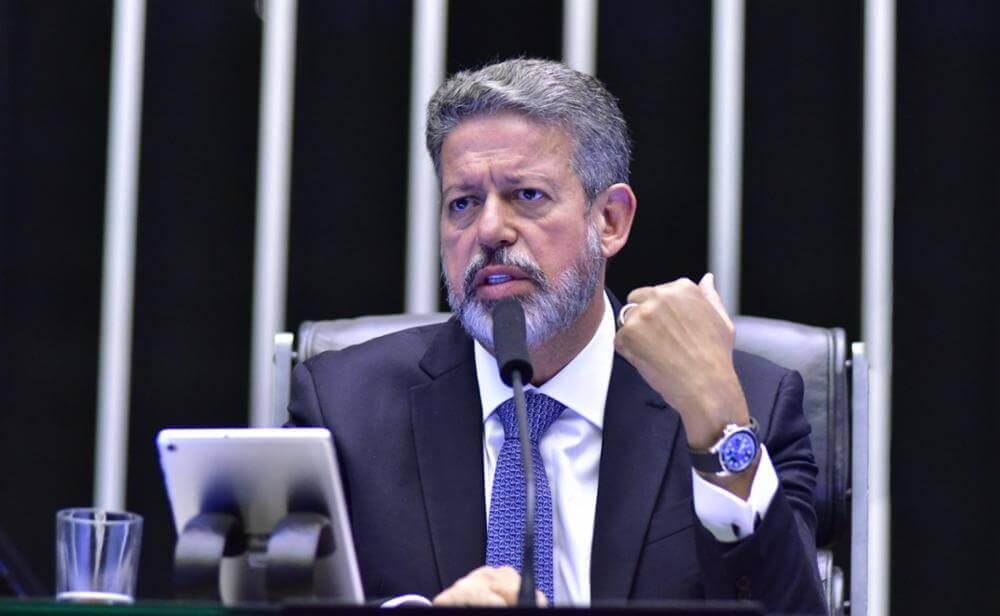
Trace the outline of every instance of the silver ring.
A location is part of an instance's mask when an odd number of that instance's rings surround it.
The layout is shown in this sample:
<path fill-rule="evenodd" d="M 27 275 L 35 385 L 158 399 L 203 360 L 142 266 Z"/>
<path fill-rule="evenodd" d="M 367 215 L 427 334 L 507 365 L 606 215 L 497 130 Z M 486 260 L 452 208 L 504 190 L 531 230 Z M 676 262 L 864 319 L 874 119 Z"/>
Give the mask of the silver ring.
<path fill-rule="evenodd" d="M 619 326 L 625 326 L 625 320 L 628 311 L 637 306 L 637 304 L 631 302 L 624 305 L 620 310 L 618 316 L 618 320 Z"/>

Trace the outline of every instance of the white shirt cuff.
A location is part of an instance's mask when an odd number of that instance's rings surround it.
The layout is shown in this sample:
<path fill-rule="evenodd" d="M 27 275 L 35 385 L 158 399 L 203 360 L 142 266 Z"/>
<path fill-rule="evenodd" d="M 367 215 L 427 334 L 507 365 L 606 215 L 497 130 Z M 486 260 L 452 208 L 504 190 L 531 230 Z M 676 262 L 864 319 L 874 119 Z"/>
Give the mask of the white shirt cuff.
<path fill-rule="evenodd" d="M 410 607 L 432 607 L 432 602 L 424 596 L 414 594 L 408 594 L 392 598 L 384 602 L 379 606 L 382 608 L 394 608 L 403 606 Z"/>
<path fill-rule="evenodd" d="M 693 485 L 693 499 L 695 512 L 702 525 L 720 542 L 734 542 L 751 535 L 766 513 L 778 487 L 778 478 L 765 446 L 762 443 L 760 460 L 752 483 L 749 498 L 745 501 L 732 493 L 706 480 L 692 469 Z"/>

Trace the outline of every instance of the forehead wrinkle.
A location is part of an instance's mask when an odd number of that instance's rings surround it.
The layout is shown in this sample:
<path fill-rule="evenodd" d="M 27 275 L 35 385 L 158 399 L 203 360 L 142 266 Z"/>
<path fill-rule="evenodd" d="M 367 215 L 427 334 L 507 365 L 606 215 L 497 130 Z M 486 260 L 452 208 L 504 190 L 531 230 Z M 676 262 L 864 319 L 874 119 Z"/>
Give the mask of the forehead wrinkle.
<path fill-rule="evenodd" d="M 462 161 L 446 175 L 454 177 L 454 181 L 446 186 L 444 191 L 453 190 L 473 190 L 482 188 L 484 177 L 488 177 L 492 186 L 514 185 L 529 181 L 541 181 L 549 183 L 558 183 L 556 176 L 559 167 L 564 166 L 560 163 L 553 165 L 546 161 L 519 154 L 514 154 L 499 160 L 490 156 L 477 156 L 472 160 Z"/>
<path fill-rule="evenodd" d="M 524 181 L 542 181 L 550 185 L 561 184 L 560 177 L 568 171 L 576 176 L 572 160 L 574 148 L 571 138 L 557 127 L 533 124 L 533 129 L 526 134 L 521 129 L 515 137 L 489 126 L 495 118 L 491 118 L 484 121 L 470 120 L 462 125 L 446 138 L 442 152 L 442 182 L 445 192 L 456 190 L 482 190 L 487 180 L 495 186 L 517 184 Z M 457 153 L 448 145 L 455 145 L 461 149 Z M 468 144 L 472 147 L 457 146 L 458 143 Z"/>
<path fill-rule="evenodd" d="M 557 181 L 552 173 L 526 170 L 527 171 L 521 171 L 506 173 L 500 176 L 501 181 L 510 184 L 517 184 L 534 181 L 542 181 L 551 183 Z"/>

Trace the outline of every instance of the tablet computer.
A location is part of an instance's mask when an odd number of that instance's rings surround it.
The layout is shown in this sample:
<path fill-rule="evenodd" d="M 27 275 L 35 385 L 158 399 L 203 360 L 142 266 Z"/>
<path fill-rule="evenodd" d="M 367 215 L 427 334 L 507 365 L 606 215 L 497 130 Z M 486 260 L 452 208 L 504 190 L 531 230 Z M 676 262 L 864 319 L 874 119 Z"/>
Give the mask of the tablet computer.
<path fill-rule="evenodd" d="M 280 521 L 290 512 L 320 513 L 330 519 L 335 549 L 321 570 L 325 585 L 332 590 L 331 596 L 341 601 L 360 604 L 364 598 L 333 440 L 329 431 L 324 428 L 278 428 L 268 429 L 234 428 L 230 429 L 167 429 L 160 432 L 157 439 L 160 461 L 177 531 L 179 537 L 189 521 L 200 513 L 223 512 L 239 515 L 246 533 L 251 539 L 266 538 Z"/>

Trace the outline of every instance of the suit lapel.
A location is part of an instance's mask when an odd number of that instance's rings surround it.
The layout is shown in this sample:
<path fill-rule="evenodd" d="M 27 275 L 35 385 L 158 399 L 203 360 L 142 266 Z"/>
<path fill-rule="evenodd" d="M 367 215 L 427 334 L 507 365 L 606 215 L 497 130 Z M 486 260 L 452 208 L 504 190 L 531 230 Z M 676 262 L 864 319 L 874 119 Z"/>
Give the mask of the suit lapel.
<path fill-rule="evenodd" d="M 629 595 L 651 515 L 661 487 L 679 427 L 679 418 L 645 382 L 633 366 L 616 353 L 606 403 L 591 565 L 591 600 L 623 598 Z"/>
<path fill-rule="evenodd" d="M 456 322 L 450 320 L 432 344 L 420 365 L 433 380 L 410 390 L 410 404 L 418 466 L 433 547 L 442 590 L 484 563 L 486 538 L 482 432 L 483 428 L 481 404 L 475 373 L 472 343 Z"/>
<path fill-rule="evenodd" d="M 486 521 L 482 452 L 483 421 L 472 344 L 455 320 L 448 321 L 425 355 L 420 365 L 432 381 L 410 389 L 410 404 L 418 466 L 441 589 L 485 563 Z M 679 418 L 647 384 L 633 367 L 616 353 L 606 403 L 591 565 L 591 599 L 596 600 L 626 597 L 630 591 L 649 522 L 670 459 L 680 422 Z M 613 310 L 619 311 L 618 301 L 612 296 Z"/>

